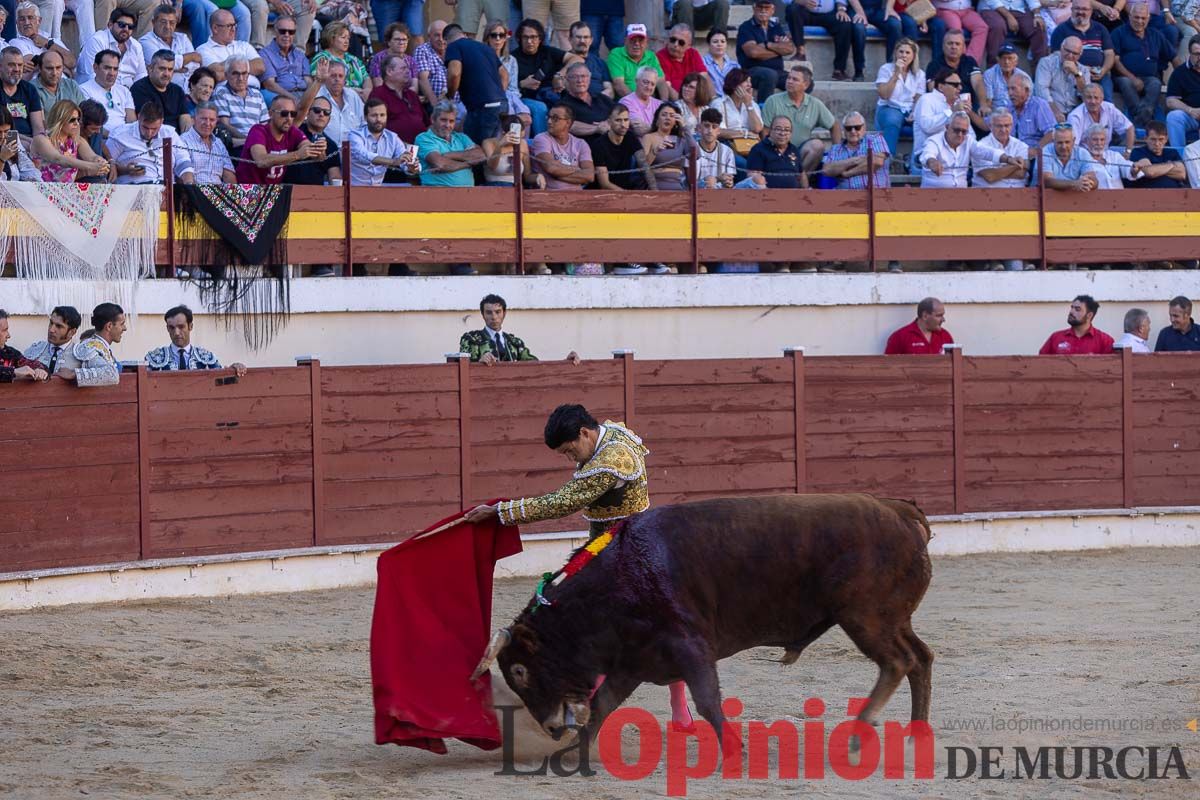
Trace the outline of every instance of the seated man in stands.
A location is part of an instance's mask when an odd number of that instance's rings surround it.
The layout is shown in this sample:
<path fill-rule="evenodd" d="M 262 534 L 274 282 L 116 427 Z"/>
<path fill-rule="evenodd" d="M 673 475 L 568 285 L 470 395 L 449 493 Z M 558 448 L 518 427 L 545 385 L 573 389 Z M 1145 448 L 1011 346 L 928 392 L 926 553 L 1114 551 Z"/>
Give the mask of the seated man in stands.
<path fill-rule="evenodd" d="M 1188 39 L 1188 61 L 1171 72 L 1166 93 L 1166 107 L 1168 111 L 1166 121 L 1171 146 L 1177 149 L 1183 149 L 1187 144 L 1188 138 L 1200 130 L 1200 32 Z"/>
<path fill-rule="evenodd" d="M 80 364 L 78 368 L 60 367 L 57 374 L 65 379 L 75 381 L 78 386 L 118 385 L 121 367 L 112 350 L 113 345 L 120 342 L 126 329 L 126 319 L 123 309 L 115 303 L 102 303 L 95 307 L 91 317 L 92 329 L 85 332 L 72 351 Z"/>
<path fill-rule="evenodd" d="M 719 134 L 722 128 L 722 117 L 719 110 L 709 107 L 701 112 L 698 130 L 699 136 L 695 153 L 697 158 L 697 178 L 699 189 L 733 188 L 737 169 L 735 155 L 731 148 L 720 141 Z"/>
<path fill-rule="evenodd" d="M 567 67 L 566 74 L 567 87 L 559 102 L 571 108 L 575 120 L 571 129 L 572 134 L 586 140 L 590 143 L 607 133 L 609 116 L 616 102 L 606 95 L 593 93 L 589 88 L 592 82 L 592 74 L 585 64 L 577 62 Z"/>
<path fill-rule="evenodd" d="M 1124 334 L 1114 343 L 1114 348 L 1129 348 L 1135 353 L 1152 353 L 1147 341 L 1151 331 L 1151 323 L 1149 313 L 1143 309 L 1133 308 L 1126 312 L 1124 319 Z"/>
<path fill-rule="evenodd" d="M 571 127 L 574 120 L 574 114 L 570 107 L 561 103 L 550 108 L 547 119 L 549 130 L 534 137 L 530 149 L 534 172 L 545 176 L 546 188 L 562 190 L 581 190 L 593 181 L 595 176 L 590 148 L 585 141 L 571 134 Z"/>
<path fill-rule="evenodd" d="M 1035 72 L 1035 94 L 1048 102 L 1058 122 L 1065 122 L 1067 114 L 1081 102 L 1083 89 L 1091 82 L 1090 71 L 1080 66 L 1079 61 L 1083 51 L 1083 43 L 1078 37 L 1070 36 L 1062 41 L 1059 51 L 1043 59 L 1039 62 Z"/>
<path fill-rule="evenodd" d="M 917 315 L 913 322 L 893 332 L 887 339 L 884 355 L 939 355 L 943 353 L 945 345 L 954 343 L 952 335 L 944 328 L 945 310 L 943 303 L 935 297 L 927 297 L 918 302 L 916 311 Z"/>
<path fill-rule="evenodd" d="M 1126 182 L 1126 186 L 1132 188 L 1187 188 L 1187 175 L 1186 168 L 1179 151 L 1167 147 L 1168 136 L 1165 124 L 1152 120 L 1146 127 L 1145 145 L 1134 148 L 1130 154 L 1130 159 L 1139 172 L 1134 179 Z"/>
<path fill-rule="evenodd" d="M 250 77 L 247 83 L 256 88 L 260 87 L 259 77 L 265 73 L 265 64 L 256 49 L 247 42 L 236 39 L 236 20 L 230 11 L 223 9 L 216 9 L 210 16 L 211 39 L 197 47 L 196 51 L 200 54 L 202 63 L 216 74 L 218 81 L 226 80 L 225 70 L 228 59 L 232 57 L 239 57 L 246 60 L 249 64 Z"/>
<path fill-rule="evenodd" d="M 455 130 L 458 111 L 452 102 L 444 100 L 434 106 L 431 116 L 431 127 L 416 138 L 421 163 L 422 185 L 469 187 L 475 185 L 472 168 L 486 160 L 483 150 L 464 134 Z"/>
<path fill-rule="evenodd" d="M 577 21 L 571 25 L 569 33 L 572 54 L 582 59 L 582 63 L 589 71 L 589 85 L 587 91 L 594 96 L 602 94 L 614 101 L 616 97 L 611 75 L 605 61 L 600 58 L 594 44 L 601 31 L 594 32 L 587 22 Z M 570 89 L 569 81 L 570 71 L 567 71 L 568 89 Z"/>
<path fill-rule="evenodd" d="M 942 52 L 934 54 L 926 69 L 926 73 L 934 84 L 931 89 L 936 90 L 936 84 L 932 77 L 945 68 L 957 74 L 961 81 L 962 86 L 960 91 L 970 95 L 971 109 L 985 116 L 990 112 L 986 89 L 981 68 L 975 59 L 966 53 L 965 37 L 962 30 L 947 30 L 943 39 Z"/>
<path fill-rule="evenodd" d="M 224 144 L 219 137 L 215 136 L 218 120 L 218 109 L 210 102 L 198 104 L 193 115 L 193 126 L 180 137 L 185 146 L 195 171 L 194 180 L 198 184 L 235 183 L 236 177 L 234 165 Z"/>
<path fill-rule="evenodd" d="M 980 141 L 981 145 L 987 146 L 1019 159 L 1020 163 L 980 168 L 974 171 L 973 186 L 983 188 L 1022 188 L 1029 183 L 1029 172 L 1027 167 L 1030 151 L 1029 146 L 1013 135 L 1014 119 L 1011 109 L 1000 107 L 995 109 L 989 117 L 990 133 Z M 1011 271 L 1031 270 L 1035 267 L 1018 259 L 1013 259 L 1002 263 L 998 261 L 992 263 L 993 270 L 1006 268 Z"/>
<path fill-rule="evenodd" d="M 144 57 L 148 63 L 155 53 L 164 49 L 172 51 L 175 56 L 173 68 L 173 80 L 182 90 L 187 91 L 187 80 L 196 69 L 201 66 L 202 57 L 195 49 L 191 38 L 186 34 L 177 31 L 179 16 L 174 5 L 170 4 L 157 5 L 152 14 L 152 30 L 139 38 Z M 192 35 L 196 36 L 196 31 L 192 29 Z M 209 0 L 202 0 L 205 4 Z"/>
<path fill-rule="evenodd" d="M 216 89 L 212 99 L 218 110 L 220 127 L 229 133 L 235 150 L 242 147 L 252 127 L 268 121 L 269 116 L 267 103 L 261 91 L 249 84 L 250 66 L 247 60 L 239 56 L 231 56 L 223 66 L 227 81 Z"/>
<path fill-rule="evenodd" d="M 185 304 L 169 309 L 164 315 L 167 330 L 171 343 L 149 351 L 145 357 L 148 371 L 161 371 L 213 370 L 222 368 L 216 356 L 206 349 L 193 345 L 191 339 L 193 328 L 193 313 Z M 234 362 L 231 366 L 239 377 L 245 376 L 247 370 L 244 364 Z"/>
<path fill-rule="evenodd" d="M 861 113 L 854 111 L 846 114 L 842 121 L 843 141 L 833 145 L 825 155 L 823 169 L 826 176 L 837 179 L 837 189 L 868 189 L 868 175 L 872 170 L 868 168 L 867 160 L 868 144 L 870 144 L 871 158 L 874 165 L 873 184 L 875 188 L 890 188 L 888 165 L 890 153 L 881 132 L 865 132 L 866 124 L 865 119 Z"/>
<path fill-rule="evenodd" d="M 680 23 L 673 26 L 668 32 L 667 45 L 658 51 L 656 55 L 665 79 L 671 88 L 668 99 L 677 101 L 684 76 L 694 72 L 707 74 L 705 65 L 698 51 L 692 46 L 693 32 L 690 26 L 684 23 Z"/>
<path fill-rule="evenodd" d="M 295 126 L 297 111 L 295 101 L 290 97 L 279 95 L 274 98 L 270 106 L 268 122 L 255 124 L 247 133 L 244 147 L 245 159 L 238 162 L 236 168 L 238 182 L 249 184 L 282 184 L 287 167 L 300 161 L 320 160 L 326 157 L 324 140 L 312 141 Z"/>
<path fill-rule="evenodd" d="M 1052 333 L 1038 353 L 1042 355 L 1073 355 L 1106 354 L 1112 353 L 1114 342 L 1112 337 L 1095 327 L 1093 322 L 1100 306 L 1092 296 L 1084 294 L 1076 297 L 1071 303 L 1067 318 L 1069 328 Z"/>
<path fill-rule="evenodd" d="M 983 144 L 976 140 L 970 126 L 970 117 L 964 110 L 954 113 L 945 130 L 925 141 L 920 157 L 922 168 L 921 188 L 967 188 L 968 168 L 973 165 L 978 169 L 984 166 L 1011 165 L 1024 169 L 1024 159 L 1009 155 L 1003 151 Z"/>
<path fill-rule="evenodd" d="M 805 58 L 803 52 L 798 53 L 791 36 L 783 25 L 773 18 L 776 9 L 773 0 L 754 0 L 753 17 L 740 25 L 737 32 L 737 59 L 740 66 L 749 73 L 756 95 L 757 102 L 762 103 L 775 91 L 783 88 L 786 82 L 784 59 L 795 55 L 801 59 Z"/>
<path fill-rule="evenodd" d="M 1004 107 L 1012 107 L 1012 102 L 1008 92 L 1008 84 L 1015 76 L 1020 75 L 1032 79 L 1028 74 L 1017 66 L 1019 57 L 1015 47 L 1011 44 L 1005 44 L 999 51 L 999 60 L 983 72 L 983 81 L 987 97 L 987 106 L 991 108 Z"/>
<path fill-rule="evenodd" d="M 655 92 L 660 99 L 668 99 L 671 87 L 666 82 L 657 58 L 647 47 L 647 33 L 645 24 L 633 23 L 627 26 L 624 45 L 610 50 L 606 64 L 610 73 L 616 98 L 621 98 L 635 91 L 638 74 L 642 68 L 650 68 L 656 72 Z"/>
<path fill-rule="evenodd" d="M 50 374 L 45 365 L 38 361 L 22 355 L 20 351 L 8 345 L 11 334 L 9 328 L 9 314 L 4 310 L 0 308 L 0 383 L 11 383 L 15 380 L 28 380 L 43 381 L 48 380 Z"/>
<path fill-rule="evenodd" d="M 1185 296 L 1181 295 L 1173 298 L 1169 304 L 1169 313 L 1170 325 L 1160 331 L 1155 347 L 1155 352 L 1200 352 L 1200 329 L 1192 318 L 1192 302 Z"/>
<path fill-rule="evenodd" d="M 832 142 L 841 141 L 842 133 L 839 123 L 823 102 L 807 92 L 812 87 L 813 77 L 811 70 L 802 64 L 792 65 L 788 73 L 785 91 L 772 95 L 763 106 L 763 119 L 773 119 L 785 115 L 792 123 L 791 143 L 800 151 L 804 172 L 809 173 L 816 172 L 821 162 L 825 148 L 824 142 L 813 137 L 814 128 L 830 129 Z"/>
<path fill-rule="evenodd" d="M 1097 179 L 1086 162 L 1086 157 L 1081 148 L 1076 148 L 1074 131 L 1070 124 L 1063 122 L 1055 126 L 1052 143 L 1045 146 L 1042 152 L 1042 169 L 1045 174 L 1044 181 L 1047 188 L 1068 191 L 1088 192 L 1097 188 Z"/>
<path fill-rule="evenodd" d="M 115 51 L 101 50 L 94 57 L 94 75 L 92 79 L 81 84 L 80 89 L 87 97 L 101 104 L 106 109 L 107 119 L 104 129 L 110 133 L 118 127 L 137 120 L 136 108 L 130 90 L 117 82 L 120 62 L 119 56 Z"/>
<path fill-rule="evenodd" d="M 1097 124 L 1088 128 L 1085 146 L 1081 150 L 1088 167 L 1096 177 L 1098 189 L 1123 189 L 1125 180 L 1135 180 L 1141 173 L 1126 156 L 1127 151 L 1123 152 L 1118 149 L 1109 147 L 1109 129 L 1103 125 Z"/>
<path fill-rule="evenodd" d="M 1012 103 L 1012 110 L 1014 121 L 1014 135 L 1029 147 L 1039 149 L 1050 142 L 1056 120 L 1053 112 L 1046 100 L 1033 94 L 1033 83 L 1027 74 L 1021 73 L 1013 76 L 1010 80 L 1008 86 L 1009 97 Z"/>
<path fill-rule="evenodd" d="M 1129 6 L 1127 23 L 1113 31 L 1112 38 L 1115 55 L 1114 70 L 1114 86 L 1123 98 L 1126 110 L 1139 126 L 1144 127 L 1153 119 L 1161 96 L 1163 71 L 1175 60 L 1175 48 L 1161 31 L 1149 27 L 1150 13 L 1148 5 L 1143 1 Z"/>
<path fill-rule="evenodd" d="M 139 108 L 146 102 L 154 100 L 160 103 L 164 110 L 164 123 L 174 128 L 181 133 L 189 130 L 193 122 L 187 111 L 187 100 L 185 92 L 172 79 L 174 73 L 175 55 L 173 51 L 164 49 L 154 53 L 147 67 L 147 75 L 134 82 L 130 90 L 135 106 Z"/>
<path fill-rule="evenodd" d="M 73 340 L 82 320 L 78 310 L 70 306 L 57 306 L 50 312 L 46 338 L 33 343 L 25 351 L 25 356 L 46 365 L 47 372 L 52 376 L 63 368 L 76 368 L 80 364 L 73 351 Z"/>
<path fill-rule="evenodd" d="M 809 188 L 809 177 L 803 169 L 800 153 L 792 143 L 792 123 L 789 117 L 781 115 L 771 120 L 768 137 L 754 146 L 747 157 L 747 178 L 739 184 L 739 188 L 790 188 Z"/>
<path fill-rule="evenodd" d="M 70 49 L 42 34 L 41 27 L 49 31 L 49 26 L 43 26 L 41 12 L 38 6 L 28 0 L 24 0 L 16 6 L 16 28 L 19 35 L 10 40 L 9 44 L 21 51 L 25 62 L 25 78 L 29 79 L 35 74 L 36 68 L 33 62 L 34 56 L 47 52 L 57 53 L 62 59 L 64 70 L 73 70 L 76 65 L 76 55 Z"/>
<path fill-rule="evenodd" d="M 592 188 L 614 190 L 645 189 L 646 183 L 641 171 L 633 171 L 635 167 L 645 168 L 645 157 L 639 137 L 632 132 L 628 107 L 617 103 L 610 111 L 606 133 L 589 141 L 596 178 Z"/>
<path fill-rule="evenodd" d="M 1116 136 L 1123 137 L 1125 154 L 1128 155 L 1134 144 L 1136 135 L 1132 122 L 1110 102 L 1104 100 L 1102 87 L 1098 84 L 1088 84 L 1083 93 L 1083 103 L 1070 112 L 1067 118 L 1075 132 L 1077 144 L 1085 144 L 1085 138 L 1090 136 L 1090 130 L 1097 125 L 1104 127 L 1108 132 L 1110 143 Z"/>
<path fill-rule="evenodd" d="M 188 154 L 174 128 L 164 124 L 162 107 L 156 101 L 149 101 L 139 109 L 137 121 L 119 126 L 110 132 L 107 145 L 111 157 L 116 164 L 118 184 L 163 183 L 163 142 L 169 140 L 172 145 L 174 179 L 189 184 L 194 183 L 194 171 Z"/>
<path fill-rule="evenodd" d="M 412 175 L 419 173 L 420 165 L 415 153 L 394 133 L 387 129 L 387 106 L 381 98 L 373 97 L 366 102 L 366 121 L 362 127 L 350 133 L 350 147 L 352 184 L 358 186 L 383 186 L 390 170 L 396 171 L 397 184 L 399 174 Z"/>
<path fill-rule="evenodd" d="M 469 354 L 470 360 L 490 366 L 502 361 L 538 361 L 521 339 L 511 334 L 502 332 L 502 326 L 506 317 L 507 305 L 503 298 L 495 294 L 488 294 L 480 301 L 480 312 L 485 323 L 485 328 L 464 333 L 460 339 L 459 352 Z M 580 358 L 574 350 L 565 357 L 576 365 L 580 364 Z"/>

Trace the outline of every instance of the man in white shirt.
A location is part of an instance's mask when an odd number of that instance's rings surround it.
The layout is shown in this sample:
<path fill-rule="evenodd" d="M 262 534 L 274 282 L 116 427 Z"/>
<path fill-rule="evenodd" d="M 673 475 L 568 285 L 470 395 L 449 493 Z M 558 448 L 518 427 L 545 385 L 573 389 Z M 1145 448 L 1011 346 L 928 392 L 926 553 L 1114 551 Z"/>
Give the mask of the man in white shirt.
<path fill-rule="evenodd" d="M 1109 147 L 1110 133 L 1106 125 L 1096 124 L 1089 127 L 1085 139 L 1079 151 L 1085 169 L 1095 175 L 1098 189 L 1125 189 L 1124 180 L 1136 180 L 1141 172 L 1120 150 Z"/>
<path fill-rule="evenodd" d="M 109 152 L 117 167 L 117 184 L 136 184 L 159 183 L 163 182 L 163 141 L 170 140 L 172 144 L 173 172 L 176 179 L 185 184 L 194 184 L 194 172 L 188 153 L 174 128 L 163 123 L 163 110 L 157 103 L 147 103 L 139 112 L 137 120 L 112 130 L 107 141 Z"/>
<path fill-rule="evenodd" d="M 1083 90 L 1083 102 L 1068 114 L 1067 119 L 1075 132 L 1077 144 L 1083 145 L 1090 128 L 1095 125 L 1102 125 L 1108 130 L 1110 143 L 1114 135 L 1124 137 L 1126 156 L 1134 145 L 1136 133 L 1132 122 L 1113 103 L 1104 100 L 1103 89 L 1100 84 L 1090 84 Z"/>
<path fill-rule="evenodd" d="M 345 65 L 335 61 L 327 61 L 328 67 L 326 78 L 317 94 L 318 97 L 324 97 L 330 101 L 332 109 L 330 121 L 324 133 L 340 146 L 347 138 L 349 133 L 362 125 L 365 107 L 363 101 L 356 91 L 345 89 L 346 75 Z"/>
<path fill-rule="evenodd" d="M 164 4 L 155 8 L 152 20 L 152 30 L 139 38 L 145 61 L 149 65 L 155 53 L 161 50 L 172 50 L 176 55 L 174 71 L 172 81 L 186 92 L 188 88 L 187 81 L 190 76 L 201 64 L 201 57 L 196 51 L 187 35 L 177 32 L 178 16 L 174 6 Z"/>
<path fill-rule="evenodd" d="M 86 96 L 102 105 L 106 110 L 108 117 L 105 129 L 110 132 L 118 126 L 134 121 L 137 117 L 131 90 L 117 82 L 120 66 L 120 58 L 117 52 L 110 50 L 101 50 L 96 55 L 93 62 L 93 79 L 81 84 L 80 89 Z"/>
<path fill-rule="evenodd" d="M 972 131 L 970 116 L 963 110 L 954 113 L 943 132 L 926 140 L 919 157 L 923 168 L 921 188 L 966 188 L 968 167 L 973 165 L 978 169 L 983 166 L 992 166 L 1003 164 L 1024 166 L 1024 160 L 1007 154 L 997 149 L 982 145 L 976 140 Z"/>
<path fill-rule="evenodd" d="M 373 96 L 365 105 L 365 124 L 349 133 L 351 160 L 351 176 L 353 185 L 365 185 L 376 186 L 383 185 L 388 169 L 400 170 L 409 175 L 419 173 L 420 165 L 411 148 L 404 143 L 397 134 L 387 129 L 387 107 L 382 99 Z"/>
<path fill-rule="evenodd" d="M 194 170 L 194 181 L 198 184 L 235 183 L 236 175 L 233 163 L 223 142 L 213 135 L 218 123 L 218 109 L 210 101 L 197 106 L 192 116 L 194 125 L 180 137 Z"/>
<path fill-rule="evenodd" d="M 21 51 L 25 61 L 25 79 L 30 79 L 36 71 L 32 58 L 48 51 L 56 52 L 62 56 L 65 68 L 69 70 L 75 68 L 76 56 L 72 51 L 42 32 L 42 13 L 38 6 L 28 0 L 24 0 L 17 5 L 16 14 L 16 27 L 18 35 L 9 41 L 9 45 L 16 47 Z M 60 5 L 59 16 L 62 13 Z"/>
<path fill-rule="evenodd" d="M 95 33 L 82 48 L 78 64 L 77 80 L 86 80 L 94 76 L 92 71 L 96 54 L 103 50 L 112 50 L 120 55 L 120 68 L 117 81 L 127 89 L 137 80 L 146 76 L 146 63 L 140 43 L 131 38 L 136 26 L 136 20 L 131 13 L 118 7 L 111 13 L 108 27 Z"/>
<path fill-rule="evenodd" d="M 701 113 L 698 129 L 699 139 L 696 153 L 697 163 L 697 180 L 700 188 L 733 188 L 736 172 L 735 155 L 730 147 L 720 142 L 719 135 L 722 128 L 722 117 L 720 112 L 714 108 L 706 108 Z"/>
<path fill-rule="evenodd" d="M 1012 112 L 1007 108 L 994 109 L 989 118 L 991 133 L 979 141 L 980 145 L 990 147 L 1026 162 L 1029 157 L 1029 146 L 1013 135 L 1014 121 Z M 974 173 L 973 186 L 983 188 L 1021 188 L 1027 185 L 1029 175 L 1024 165 L 1010 164 L 992 167 L 977 168 Z M 1027 264 L 1019 258 L 1002 262 L 994 262 L 992 269 L 1007 269 L 1011 271 L 1020 271 L 1034 268 L 1032 264 Z"/>
<path fill-rule="evenodd" d="M 258 53 L 248 42 L 236 40 L 236 22 L 232 13 L 223 9 L 219 9 L 210 16 L 211 39 L 195 50 L 201 57 L 202 65 L 214 71 L 219 81 L 225 80 L 224 67 L 229 58 L 235 56 L 246 59 L 250 66 L 249 86 L 260 88 L 259 76 L 265 72 L 265 65 Z"/>
<path fill-rule="evenodd" d="M 958 112 L 969 114 L 969 120 L 982 128 L 986 127 L 982 119 L 972 109 L 970 100 L 962 95 L 962 78 L 958 73 L 948 68 L 942 68 L 932 76 L 933 90 L 920 96 L 913 109 L 914 172 L 919 172 L 923 161 L 921 156 L 926 140 L 944 131 L 952 115 Z"/>
<path fill-rule="evenodd" d="M 1154 351 L 1147 341 L 1151 331 L 1151 322 L 1148 312 L 1139 308 L 1133 308 L 1126 312 L 1124 319 L 1124 333 L 1115 343 L 1114 349 L 1129 348 L 1135 353 L 1150 353 Z"/>

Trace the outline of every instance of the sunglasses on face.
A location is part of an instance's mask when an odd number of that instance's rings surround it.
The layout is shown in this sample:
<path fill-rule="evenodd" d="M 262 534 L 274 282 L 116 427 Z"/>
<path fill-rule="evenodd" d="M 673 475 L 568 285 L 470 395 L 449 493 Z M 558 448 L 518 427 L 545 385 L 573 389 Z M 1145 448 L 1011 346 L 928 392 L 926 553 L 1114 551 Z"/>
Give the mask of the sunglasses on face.
<path fill-rule="evenodd" d="M 963 84 L 959 81 L 945 81 L 943 85 L 950 86 L 956 88 L 961 88 Z"/>
<path fill-rule="evenodd" d="M 667 40 L 672 44 L 681 45 L 687 45 L 687 42 L 681 38 L 677 37 L 671 37 Z"/>
<path fill-rule="evenodd" d="M 67 120 L 68 125 L 69 124 L 79 124 L 80 122 L 80 118 L 76 116 L 77 117 L 72 117 Z"/>
<path fill-rule="evenodd" d="M 295 29 L 277 29 L 276 31 L 277 35 L 292 36 L 296 33 Z"/>
<path fill-rule="evenodd" d="M 845 130 L 850 131 L 856 131 L 863 130 L 865 126 L 864 124 L 858 124 L 854 125 L 845 125 Z"/>
<path fill-rule="evenodd" d="M 495 32 L 488 33 L 488 39 L 502 39 L 507 38 L 508 34 L 503 31 L 499 31 Z"/>
<path fill-rule="evenodd" d="M 297 112 L 294 110 L 282 110 L 275 112 L 278 116 L 285 118 L 293 118 L 297 116 Z"/>
<path fill-rule="evenodd" d="M 317 107 L 310 108 L 310 112 L 319 116 L 329 116 L 331 112 L 325 109 Z"/>
<path fill-rule="evenodd" d="M 131 30 L 136 26 L 132 23 L 119 21 L 114 23 L 116 27 L 122 30 Z"/>

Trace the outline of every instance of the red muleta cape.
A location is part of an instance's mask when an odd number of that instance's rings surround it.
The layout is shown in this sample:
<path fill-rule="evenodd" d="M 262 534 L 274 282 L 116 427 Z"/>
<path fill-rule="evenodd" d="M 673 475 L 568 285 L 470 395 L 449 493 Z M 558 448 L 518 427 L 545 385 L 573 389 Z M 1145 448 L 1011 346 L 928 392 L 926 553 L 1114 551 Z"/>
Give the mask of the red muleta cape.
<path fill-rule="evenodd" d="M 465 522 L 421 540 L 410 539 L 382 553 L 378 561 L 378 584 L 371 631 L 370 655 L 375 717 L 375 741 L 422 748 L 442 755 L 447 752 L 444 738 L 456 738 L 483 749 L 496 749 L 502 742 L 494 713 L 489 673 L 473 684 L 469 677 L 485 651 L 490 635 L 494 561 L 522 551 L 517 526 L 503 527 L 494 519 L 474 526 Z M 429 526 L 427 532 L 462 515 L 454 515 Z"/>

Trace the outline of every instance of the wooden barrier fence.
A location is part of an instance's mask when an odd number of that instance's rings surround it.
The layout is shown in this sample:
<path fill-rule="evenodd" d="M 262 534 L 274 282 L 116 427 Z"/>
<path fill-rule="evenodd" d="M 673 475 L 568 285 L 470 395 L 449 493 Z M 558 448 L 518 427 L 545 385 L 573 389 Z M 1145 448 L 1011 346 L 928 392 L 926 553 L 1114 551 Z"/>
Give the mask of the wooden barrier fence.
<path fill-rule="evenodd" d="M 61 381 L 0 386 L 0 476 L 6 491 L 0 506 L 0 572 L 175 557 L 398 540 L 429 523 L 488 498 L 545 492 L 561 484 L 571 466 L 540 441 L 546 413 L 562 402 L 584 402 L 598 418 L 624 419 L 647 439 L 653 504 L 735 494 L 862 491 L 916 500 L 929 514 L 1200 505 L 1200 428 L 1194 421 L 1200 394 L 1200 359 L 1178 354 L 1077 357 L 965 357 L 956 349 L 945 357 L 804 357 L 802 352 L 762 359 L 641 361 L 628 354 L 583 364 L 528 362 L 486 368 L 461 360 L 435 365 L 326 367 L 315 361 L 288 368 L 254 369 L 235 382 L 230 372 L 126 373 L 119 387 L 80 389 Z M 529 531 L 580 530 L 585 524 L 579 519 L 530 525 Z"/>
<path fill-rule="evenodd" d="M 1025 189 L 878 189 L 871 185 L 865 190 L 692 190 L 688 192 L 612 191 L 563 192 L 486 187 L 351 187 L 348 170 L 342 187 L 294 186 L 287 241 L 290 264 L 339 264 L 349 276 L 352 263 L 515 263 L 521 269 L 539 262 L 668 262 L 694 273 L 701 262 L 871 261 L 905 260 L 1022 259 L 1048 264 L 1191 260 L 1200 252 L 1200 191 L 1187 189 L 1074 192 L 1047 190 L 1041 185 Z M 175 198 L 167 186 L 157 261 L 173 272 L 179 248 L 172 216 Z M 343 146 L 343 163 L 349 163 L 347 145 Z"/>

